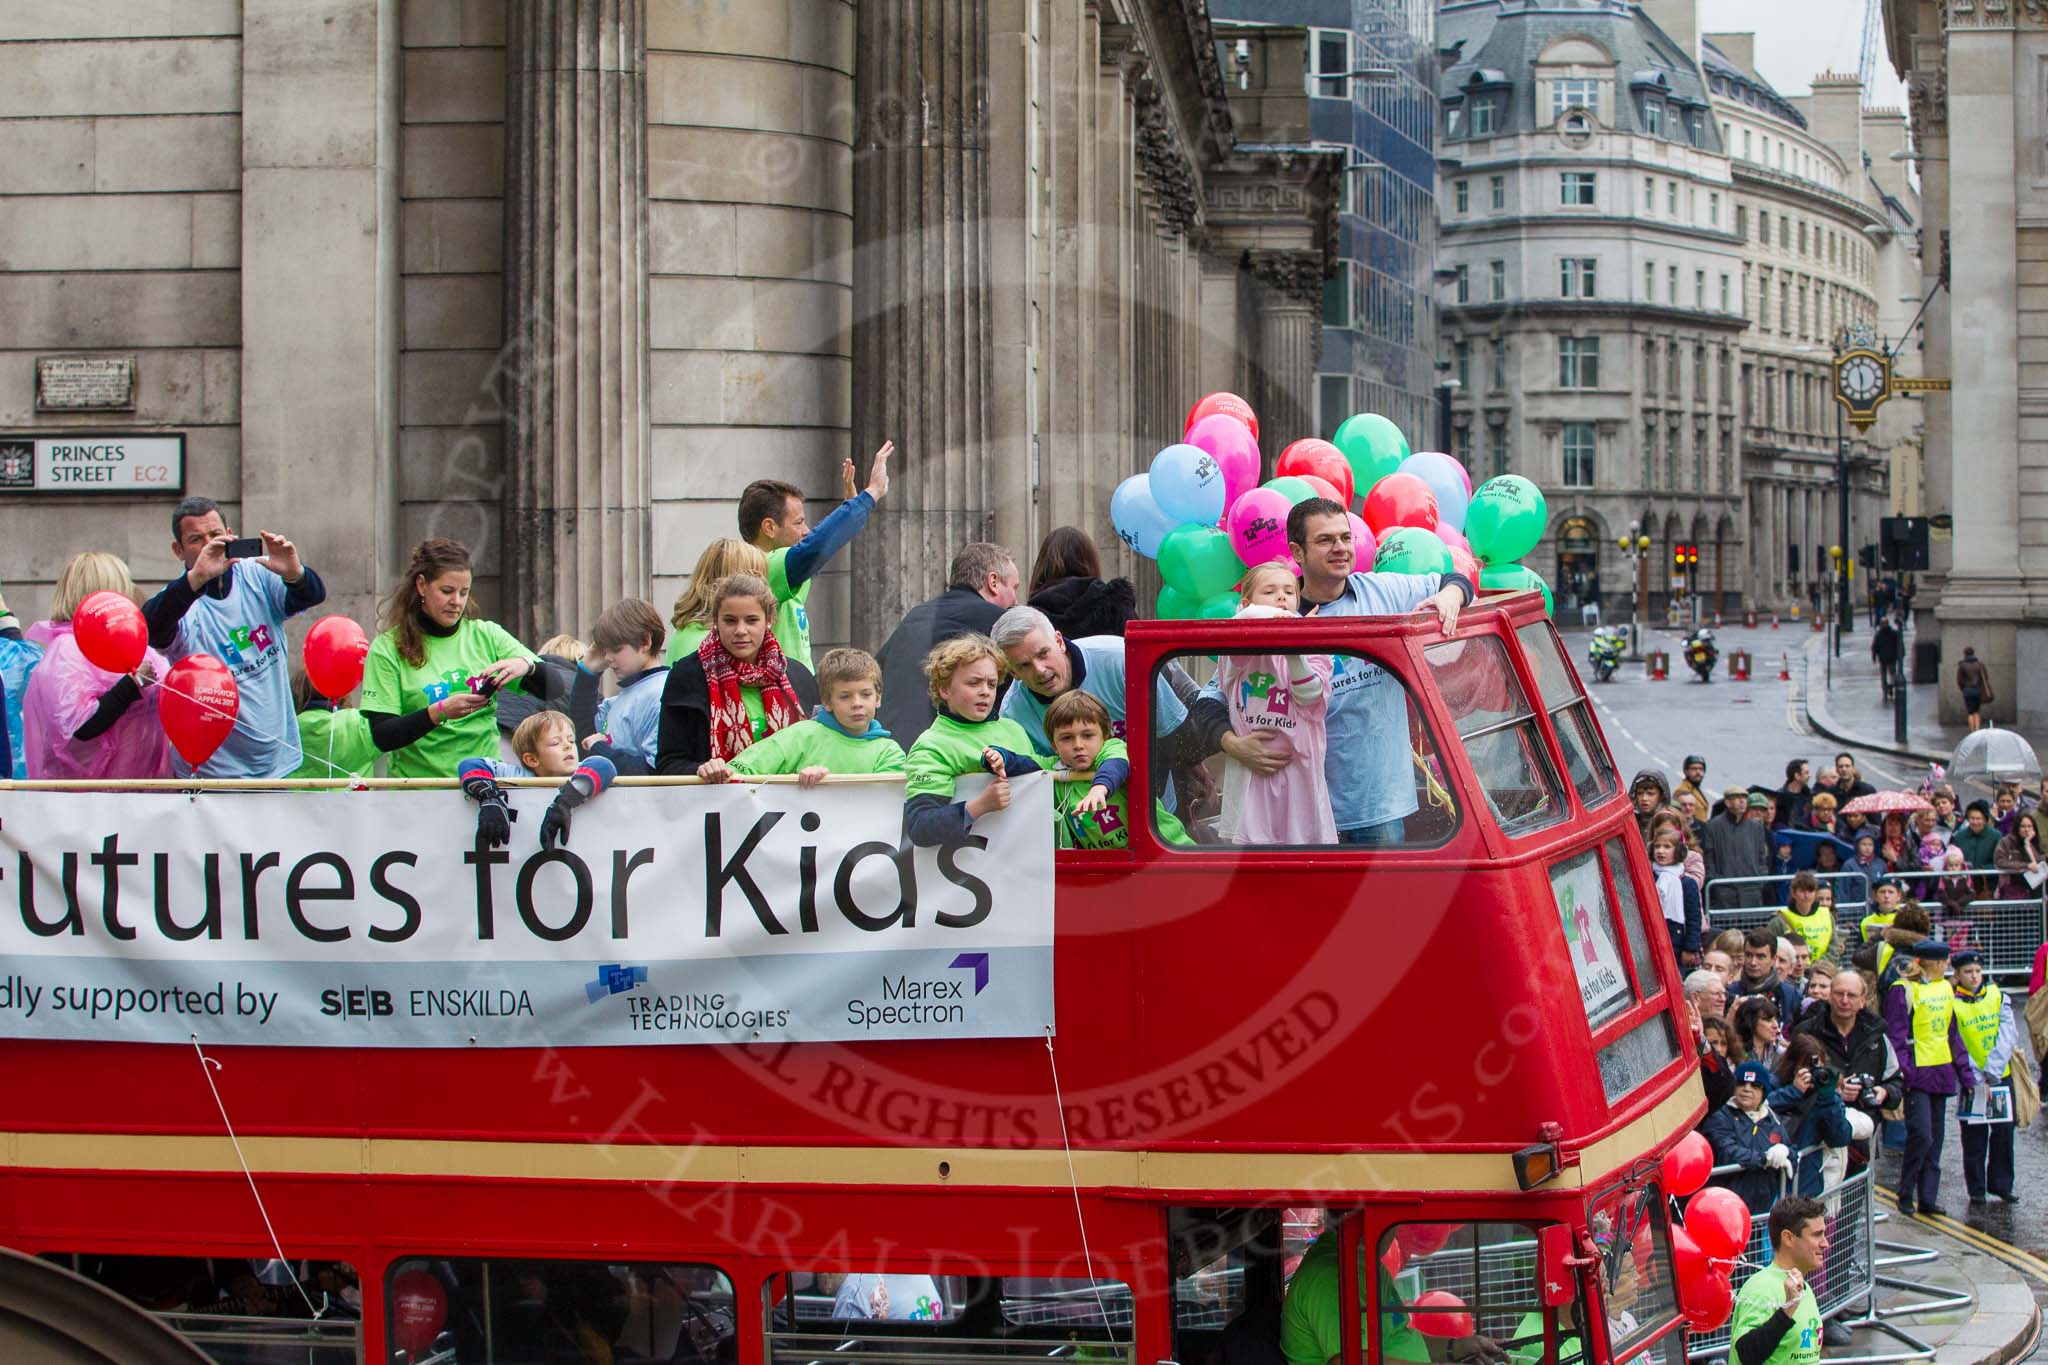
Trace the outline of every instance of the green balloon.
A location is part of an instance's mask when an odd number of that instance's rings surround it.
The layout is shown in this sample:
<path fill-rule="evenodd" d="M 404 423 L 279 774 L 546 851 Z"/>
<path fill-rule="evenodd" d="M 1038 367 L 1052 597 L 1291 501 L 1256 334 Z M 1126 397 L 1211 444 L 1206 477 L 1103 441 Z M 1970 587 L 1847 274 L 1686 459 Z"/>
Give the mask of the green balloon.
<path fill-rule="evenodd" d="M 1290 506 L 1297 505 L 1306 500 L 1320 496 L 1313 487 L 1297 476 L 1281 476 L 1267 482 L 1263 487 L 1278 492 L 1288 498 Z"/>
<path fill-rule="evenodd" d="M 1234 617 L 1240 606 L 1237 591 L 1227 590 L 1206 598 L 1200 605 L 1199 619 L 1208 620 L 1228 619 Z"/>
<path fill-rule="evenodd" d="M 1449 547 L 1431 531 L 1416 527 L 1397 527 L 1380 539 L 1372 566 L 1373 571 L 1412 574 L 1449 574 L 1455 570 Z"/>
<path fill-rule="evenodd" d="M 1550 587 L 1540 574 L 1520 564 L 1505 564 L 1482 566 L 1480 586 L 1485 589 L 1506 591 L 1537 590 L 1543 594 L 1546 615 L 1554 615 L 1554 597 Z"/>
<path fill-rule="evenodd" d="M 1502 475 L 1488 480 L 1475 489 L 1467 509 L 1464 533 L 1481 564 L 1508 565 L 1520 560 L 1538 545 L 1548 524 L 1547 503 L 1540 489 L 1531 481 L 1519 475 Z"/>
<path fill-rule="evenodd" d="M 1409 443 L 1396 424 L 1379 414 L 1366 413 L 1348 417 L 1337 429 L 1332 441 L 1348 460 L 1353 472 L 1355 496 L 1362 498 L 1379 479 L 1395 471 L 1411 453 Z"/>
<path fill-rule="evenodd" d="M 1185 596 L 1201 601 L 1228 590 L 1246 571 L 1231 545 L 1229 536 L 1215 527 L 1189 523 L 1170 532 L 1161 543 L 1157 558 L 1161 575 L 1167 584 Z"/>
<path fill-rule="evenodd" d="M 1200 600 L 1190 597 L 1169 585 L 1161 587 L 1156 598 L 1156 618 L 1163 620 L 1182 620 L 1193 619 L 1199 614 Z"/>

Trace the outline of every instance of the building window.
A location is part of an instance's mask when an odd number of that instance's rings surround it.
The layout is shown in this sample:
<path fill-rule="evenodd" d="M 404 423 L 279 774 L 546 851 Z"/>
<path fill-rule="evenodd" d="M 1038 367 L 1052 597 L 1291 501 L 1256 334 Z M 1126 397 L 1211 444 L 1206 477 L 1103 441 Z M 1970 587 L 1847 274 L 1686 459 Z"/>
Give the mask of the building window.
<path fill-rule="evenodd" d="M 1759 232 L 1758 239 L 1761 245 L 1768 247 L 1771 235 L 1769 210 L 1759 209 L 1758 214 Z"/>
<path fill-rule="evenodd" d="M 1321 315 L 1324 325 L 1336 328 L 1350 328 L 1354 326 L 1353 308 L 1355 287 L 1353 273 L 1359 269 L 1357 263 L 1345 262 L 1323 282 Z"/>
<path fill-rule="evenodd" d="M 1566 422 L 1562 429 L 1563 471 L 1563 486 L 1573 488 L 1592 488 L 1594 483 L 1596 448 L 1596 426 L 1588 422 Z"/>
<path fill-rule="evenodd" d="M 1595 203 L 1595 174 L 1588 172 L 1569 172 L 1561 172 L 1561 203 L 1568 207 L 1592 207 Z"/>
<path fill-rule="evenodd" d="M 1748 234 L 1747 213 L 1746 206 L 1738 204 L 1735 209 L 1735 234 L 1746 239 Z"/>
<path fill-rule="evenodd" d="M 1493 211 L 1502 211 L 1505 207 L 1505 177 L 1501 175 L 1495 175 L 1490 178 L 1489 186 L 1490 192 L 1490 206 Z"/>
<path fill-rule="evenodd" d="M 1468 341 L 1461 340 L 1454 343 L 1454 373 L 1462 390 L 1469 393 L 1471 389 L 1470 362 L 1471 356 L 1471 347 Z"/>
<path fill-rule="evenodd" d="M 1656 484 L 1657 456 L 1659 428 L 1653 417 L 1644 423 L 1643 472 L 1643 482 L 1645 487 L 1654 488 Z"/>
<path fill-rule="evenodd" d="M 1309 43 L 1312 65 L 1309 75 L 1307 94 L 1325 98 L 1346 99 L 1350 97 L 1349 73 L 1351 69 L 1350 34 L 1346 29 L 1321 28 L 1310 30 Z"/>
<path fill-rule="evenodd" d="M 1789 251 L 1791 243 L 1791 224 L 1789 219 L 1781 212 L 1779 220 L 1779 248 L 1784 251 Z"/>
<path fill-rule="evenodd" d="M 1644 265 L 1644 298 L 1646 302 L 1654 302 L 1655 294 L 1656 266 L 1654 261 L 1646 261 Z"/>
<path fill-rule="evenodd" d="M 1742 139 L 1742 155 L 1744 159 L 1753 159 L 1752 144 L 1752 130 L 1744 128 Z"/>
<path fill-rule="evenodd" d="M 1455 298 L 1457 303 L 1463 304 L 1470 301 L 1470 291 L 1469 268 L 1467 264 L 1461 263 L 1455 267 Z"/>
<path fill-rule="evenodd" d="M 1490 360 L 1489 389 L 1496 392 L 1503 391 L 1507 388 L 1507 341 L 1502 338 L 1494 338 L 1490 344 Z"/>
<path fill-rule="evenodd" d="M 1706 306 L 1706 272 L 1702 270 L 1695 270 L 1695 308 L 1703 311 Z"/>
<path fill-rule="evenodd" d="M 1808 248 L 1808 223 L 1803 220 L 1798 224 L 1797 240 L 1799 253 L 1803 256 L 1807 254 Z"/>
<path fill-rule="evenodd" d="M 1455 212 L 1461 215 L 1468 213 L 1470 208 L 1469 181 L 1465 180 L 1455 181 L 1454 192 Z"/>
<path fill-rule="evenodd" d="M 1676 219 L 1679 215 L 1679 183 L 1675 180 L 1666 181 L 1666 210 L 1668 216 Z"/>
<path fill-rule="evenodd" d="M 1789 333 L 1791 329 L 1791 286 L 1789 280 L 1781 280 L 1779 288 L 1779 311 L 1780 329 Z"/>
<path fill-rule="evenodd" d="M 1706 347 L 1704 343 L 1696 343 L 1693 348 L 1693 381 L 1695 402 L 1703 403 L 1707 400 L 1706 361 Z"/>
<path fill-rule="evenodd" d="M 1717 349 L 1716 383 L 1720 404 L 1724 408 L 1730 405 L 1730 352 L 1728 346 L 1724 345 Z"/>
<path fill-rule="evenodd" d="M 1644 387 L 1646 395 L 1654 397 L 1658 389 L 1657 343 L 1655 339 L 1646 337 L 1643 343 L 1644 367 Z"/>
<path fill-rule="evenodd" d="M 1561 258 L 1561 293 L 1564 298 L 1593 298 L 1597 296 L 1596 279 L 1597 263 L 1596 258 Z"/>
<path fill-rule="evenodd" d="M 1597 113 L 1599 106 L 1599 81 L 1594 78 L 1559 78 L 1552 81 L 1550 115 L 1553 122 L 1570 110 L 1575 108 Z"/>
<path fill-rule="evenodd" d="M 1471 136 L 1489 136 L 1493 133 L 1495 124 L 1494 105 L 1491 99 L 1474 100 L 1471 110 Z"/>
<path fill-rule="evenodd" d="M 1709 207 L 1708 214 L 1709 227 L 1720 227 L 1720 194 L 1711 191 L 1708 198 Z"/>
<path fill-rule="evenodd" d="M 1647 214 L 1655 212 L 1655 178 L 1645 175 L 1643 182 L 1643 211 Z"/>
<path fill-rule="evenodd" d="M 1324 440 L 1332 439 L 1337 429 L 1353 412 L 1351 397 L 1351 375 L 1325 374 L 1317 376 L 1317 428 Z"/>
<path fill-rule="evenodd" d="M 1508 448 L 1506 425 L 1489 425 L 1487 438 L 1488 460 L 1492 478 L 1504 475 L 1508 472 Z"/>
<path fill-rule="evenodd" d="M 1758 292 L 1758 324 L 1760 331 L 1770 331 L 1770 272 L 1767 270 L 1761 273 Z"/>
<path fill-rule="evenodd" d="M 1578 338 L 1562 336 L 1559 340 L 1559 386 L 1563 388 L 1597 388 L 1599 384 L 1599 337 Z"/>
<path fill-rule="evenodd" d="M 1644 124 L 1644 132 L 1651 137 L 1662 137 L 1664 133 L 1664 116 L 1665 110 L 1663 102 L 1657 99 L 1646 99 L 1643 104 Z"/>
<path fill-rule="evenodd" d="M 1667 267 L 1667 302 L 1673 306 L 1678 304 L 1679 267 L 1674 264 Z"/>
<path fill-rule="evenodd" d="M 1470 425 L 1457 425 L 1453 431 L 1453 455 L 1469 470 L 1472 466 L 1472 439 Z"/>
<path fill-rule="evenodd" d="M 1680 374 L 1682 343 L 1674 340 L 1667 344 L 1666 353 L 1666 375 L 1669 395 L 1674 401 L 1682 397 Z"/>
<path fill-rule="evenodd" d="M 1502 259 L 1489 262 L 1490 296 L 1493 301 L 1502 301 L 1505 297 L 1505 263 Z"/>
<path fill-rule="evenodd" d="M 1726 273 L 1721 273 L 1719 281 L 1719 293 L 1720 311 L 1727 314 L 1730 310 L 1731 298 L 1731 283 L 1730 276 Z"/>

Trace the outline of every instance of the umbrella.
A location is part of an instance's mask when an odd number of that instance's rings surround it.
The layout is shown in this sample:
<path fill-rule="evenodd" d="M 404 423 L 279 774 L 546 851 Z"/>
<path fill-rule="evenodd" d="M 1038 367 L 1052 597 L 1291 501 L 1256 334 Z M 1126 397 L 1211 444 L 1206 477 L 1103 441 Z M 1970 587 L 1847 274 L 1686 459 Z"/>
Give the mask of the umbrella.
<path fill-rule="evenodd" d="M 1967 784 L 1989 794 L 2002 782 L 2015 782 L 2027 787 L 2039 783 L 2042 769 L 2032 748 L 2018 733 L 2008 730 L 1984 729 L 1969 734 L 1958 746 L 1948 769 L 1949 780 L 1958 784 Z"/>
<path fill-rule="evenodd" d="M 1839 809 L 1841 814 L 1881 815 L 1891 813 L 1910 813 L 1932 809 L 1931 802 L 1917 794 L 1905 791 L 1875 792 L 1855 799 Z"/>
<path fill-rule="evenodd" d="M 1797 871 L 1811 869 L 1816 861 L 1817 849 L 1824 844 L 1832 844 L 1844 863 L 1855 853 L 1853 845 L 1827 832 L 1779 829 L 1772 832 L 1772 845 L 1787 844 L 1791 846 L 1790 870 Z"/>

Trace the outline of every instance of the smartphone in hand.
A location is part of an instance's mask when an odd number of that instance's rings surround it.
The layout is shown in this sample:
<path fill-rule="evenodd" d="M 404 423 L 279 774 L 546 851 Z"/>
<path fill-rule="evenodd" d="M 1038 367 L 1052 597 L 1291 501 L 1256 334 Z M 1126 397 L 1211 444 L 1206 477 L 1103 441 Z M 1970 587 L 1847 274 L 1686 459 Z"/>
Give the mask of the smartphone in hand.
<path fill-rule="evenodd" d="M 262 557 L 265 552 L 262 540 L 254 537 L 232 539 L 227 543 L 225 554 L 228 559 L 245 559 Z"/>

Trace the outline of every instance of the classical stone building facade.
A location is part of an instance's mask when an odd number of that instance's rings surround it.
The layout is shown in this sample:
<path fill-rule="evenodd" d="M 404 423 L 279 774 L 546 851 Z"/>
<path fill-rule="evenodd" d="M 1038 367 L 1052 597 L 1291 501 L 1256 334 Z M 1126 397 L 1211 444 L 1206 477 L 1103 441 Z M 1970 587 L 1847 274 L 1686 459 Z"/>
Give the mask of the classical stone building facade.
<path fill-rule="evenodd" d="M 869 530 L 812 596 L 818 639 L 878 640 L 901 605 L 935 590 L 955 544 L 994 535 L 1027 556 L 1045 528 L 1073 522 L 1108 540 L 1107 492 L 1178 434 L 1185 405 L 1206 388 L 1234 388 L 1261 403 L 1270 448 L 1313 429 L 1318 298 L 1334 250 L 1341 156 L 1311 145 L 1300 28 L 1234 30 L 1257 60 L 1227 74 L 1202 0 L 1053 0 L 1026 8 L 949 0 L 295 0 L 0 7 L 0 434 L 183 433 L 186 489 L 219 497 L 238 526 L 288 532 L 329 580 L 333 606 L 367 618 L 418 538 L 450 534 L 476 547 L 483 605 L 529 635 L 587 628 L 605 603 L 630 592 L 670 601 L 708 538 L 733 533 L 733 496 L 753 477 L 788 477 L 828 504 L 840 459 L 896 441 L 895 485 Z M 35 614 L 66 555 L 87 547 L 120 552 L 146 585 L 170 574 L 168 494 L 0 491 L 0 582 L 23 615 Z M 133 359 L 133 404 L 92 412 L 37 404 L 39 359 Z"/>
<path fill-rule="evenodd" d="M 1995 719 L 2033 729 L 2048 723 L 2048 155 L 2048 5 L 2040 0 L 1885 0 L 1889 60 L 1907 81 L 1912 142 L 1925 208 L 1922 288 L 1934 295 L 1926 317 L 1924 363 L 1929 375 L 1952 378 L 1954 392 L 1926 394 L 1923 510 L 1953 516 L 1952 536 L 1934 539 L 1933 572 L 1922 579 L 1914 613 L 1921 643 L 1939 645 L 1943 718 L 1962 716 L 1953 670 L 1964 646 L 1972 646 L 1992 670 L 1996 700 L 1985 708 Z"/>
<path fill-rule="evenodd" d="M 1553 580 L 1562 609 L 1597 596 L 1608 616 L 1627 616 L 1636 595 L 1636 567 L 1615 544 L 1633 526 L 1653 540 L 1645 575 L 1652 612 L 1687 594 L 1733 607 L 1746 593 L 1736 366 L 1745 321 L 1739 299 L 1742 242 L 1734 230 L 1731 169 L 1698 67 L 1689 50 L 1630 0 L 1553 0 L 1525 7 L 1475 0 L 1449 0 L 1440 15 L 1446 133 L 1440 191 L 1444 234 L 1445 351 L 1460 387 L 1453 402 L 1454 451 L 1478 478 L 1516 471 L 1547 490 L 1553 526 L 1528 563 Z M 1675 545 L 1701 545 L 1690 594 L 1674 589 L 1670 568 Z"/>

